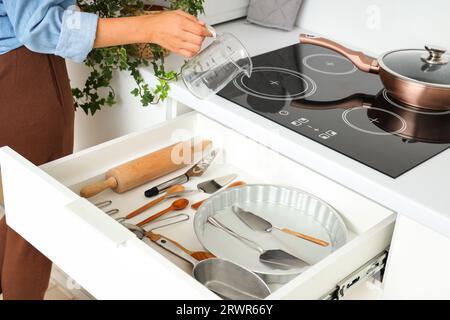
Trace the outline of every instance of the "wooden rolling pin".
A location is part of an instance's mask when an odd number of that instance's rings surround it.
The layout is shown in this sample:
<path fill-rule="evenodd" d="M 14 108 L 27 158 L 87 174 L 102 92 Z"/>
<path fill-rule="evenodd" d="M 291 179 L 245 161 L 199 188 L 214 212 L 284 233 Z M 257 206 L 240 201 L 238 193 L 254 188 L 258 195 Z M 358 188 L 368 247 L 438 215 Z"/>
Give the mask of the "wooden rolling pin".
<path fill-rule="evenodd" d="M 195 155 L 211 148 L 212 144 L 211 140 L 205 140 L 197 144 L 192 145 L 191 141 L 186 141 L 178 143 L 154 152 L 116 167 L 111 169 L 106 173 L 106 177 L 104 181 L 95 182 L 86 186 L 81 189 L 80 194 L 83 198 L 88 198 L 108 189 L 112 189 L 118 193 L 122 193 L 187 166 L 194 162 Z M 180 159 L 184 159 L 184 150 L 190 150 L 190 161 L 179 161 L 182 163 L 175 163 L 171 160 L 174 154 Z"/>

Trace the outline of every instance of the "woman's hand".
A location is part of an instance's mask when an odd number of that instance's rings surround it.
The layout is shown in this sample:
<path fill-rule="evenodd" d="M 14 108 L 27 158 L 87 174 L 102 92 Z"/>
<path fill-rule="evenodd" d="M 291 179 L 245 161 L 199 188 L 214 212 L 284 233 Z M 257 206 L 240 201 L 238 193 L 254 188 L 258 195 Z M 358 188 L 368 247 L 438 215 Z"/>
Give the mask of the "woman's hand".
<path fill-rule="evenodd" d="M 168 11 L 156 14 L 146 16 L 148 22 L 145 30 L 148 31 L 148 42 L 155 43 L 171 51 L 182 55 L 186 57 L 191 57 L 198 53 L 206 36 L 212 36 L 203 22 L 181 10 L 176 11 Z"/>
<path fill-rule="evenodd" d="M 96 48 L 137 43 L 155 43 L 171 51 L 182 55 L 186 57 L 191 57 L 200 51 L 202 44 L 206 36 L 212 36 L 203 22 L 181 10 L 167 11 L 155 14 L 134 17 L 114 18 L 105 18 L 99 19 L 96 38 L 94 46 Z"/>

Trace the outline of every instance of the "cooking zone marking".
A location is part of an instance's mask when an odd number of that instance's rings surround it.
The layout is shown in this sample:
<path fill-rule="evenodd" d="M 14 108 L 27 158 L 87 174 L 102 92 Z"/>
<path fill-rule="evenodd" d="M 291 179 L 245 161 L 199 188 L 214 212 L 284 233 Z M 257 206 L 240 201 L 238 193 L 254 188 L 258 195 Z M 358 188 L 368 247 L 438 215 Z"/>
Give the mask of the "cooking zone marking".
<path fill-rule="evenodd" d="M 347 125 L 356 130 L 364 133 L 383 136 L 384 135 L 401 134 L 407 127 L 407 122 L 400 116 L 390 111 L 378 108 L 361 106 L 362 107 L 357 107 L 343 111 L 342 118 Z M 372 130 L 362 128 L 358 125 L 354 124 L 350 119 L 350 115 L 361 111 L 365 112 L 369 109 L 371 109 L 386 113 L 394 117 L 399 120 L 399 125 L 400 125 L 399 129 L 389 132 L 372 131 Z M 369 118 L 369 122 L 372 124 L 376 122 L 379 123 L 379 118 Z M 360 120 L 360 117 L 356 118 Z"/>
<path fill-rule="evenodd" d="M 351 74 L 357 71 L 357 68 L 347 58 L 340 56 L 332 54 L 313 54 L 303 58 L 303 64 L 307 67 L 313 71 L 324 74 L 329 75 L 344 75 Z M 340 70 L 333 71 L 336 67 L 340 68 L 341 66 L 346 68 L 349 70 L 339 71 Z M 315 61 L 320 65 L 313 67 L 312 65 Z M 342 61 L 347 64 L 342 64 Z"/>
<path fill-rule="evenodd" d="M 283 101 L 304 98 L 311 96 L 316 92 L 317 86 L 314 80 L 307 76 L 299 72 L 283 68 L 273 67 L 255 67 L 252 72 L 252 76 L 249 78 L 244 74 L 242 74 L 236 78 L 233 82 L 238 89 L 252 96 L 264 99 Z"/>

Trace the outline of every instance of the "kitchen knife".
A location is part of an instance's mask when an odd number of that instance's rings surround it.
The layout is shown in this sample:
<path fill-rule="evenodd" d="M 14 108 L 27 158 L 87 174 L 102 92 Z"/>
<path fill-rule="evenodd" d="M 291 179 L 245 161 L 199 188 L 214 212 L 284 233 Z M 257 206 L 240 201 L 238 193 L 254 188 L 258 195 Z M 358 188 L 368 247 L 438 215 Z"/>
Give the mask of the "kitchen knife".
<path fill-rule="evenodd" d="M 255 214 L 251 212 L 243 210 L 243 209 L 235 205 L 232 208 L 232 210 L 240 220 L 246 224 L 250 228 L 256 231 L 266 232 L 268 233 L 275 229 L 279 230 L 283 232 L 314 243 L 324 247 L 329 246 L 329 243 L 325 241 L 291 230 L 287 228 L 280 228 L 273 226 L 270 222 Z"/>
<path fill-rule="evenodd" d="M 219 152 L 219 149 L 214 149 L 200 161 L 192 167 L 184 174 L 145 191 L 145 196 L 150 198 L 155 196 L 166 190 L 172 186 L 179 184 L 183 184 L 189 181 L 191 177 L 198 176 L 202 176 L 209 167 Z"/>
<path fill-rule="evenodd" d="M 231 174 L 222 177 L 203 182 L 197 185 L 197 188 L 202 191 L 208 194 L 212 194 L 216 192 L 237 178 L 237 174 Z"/>

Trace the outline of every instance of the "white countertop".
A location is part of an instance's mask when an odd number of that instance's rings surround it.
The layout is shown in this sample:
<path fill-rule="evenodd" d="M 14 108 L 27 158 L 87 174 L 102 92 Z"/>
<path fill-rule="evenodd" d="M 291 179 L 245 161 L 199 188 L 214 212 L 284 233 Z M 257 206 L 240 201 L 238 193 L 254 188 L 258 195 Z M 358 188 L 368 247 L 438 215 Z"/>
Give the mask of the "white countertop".
<path fill-rule="evenodd" d="M 450 237 L 450 150 L 443 152 L 396 179 L 391 178 L 316 142 L 298 134 L 218 96 L 214 96 L 206 100 L 199 100 L 189 93 L 181 81 L 173 84 L 170 97 L 194 109 L 212 119 L 216 119 L 228 127 L 239 131 L 307 167 L 400 214 L 407 216 L 436 231 Z M 236 35 L 246 46 L 252 56 L 294 44 L 298 42 L 299 29 L 289 32 L 274 30 L 247 24 L 243 21 L 235 21 L 216 27 L 219 32 L 227 31 Z M 180 57 L 170 56 L 167 60 L 167 69 L 177 70 L 183 61 Z M 142 72 L 145 79 L 151 83 L 156 81 L 150 69 L 146 69 Z"/>

